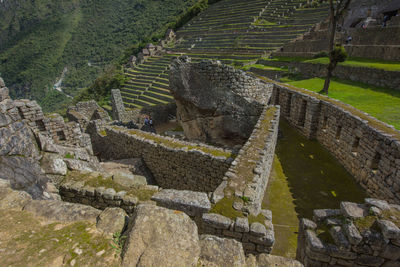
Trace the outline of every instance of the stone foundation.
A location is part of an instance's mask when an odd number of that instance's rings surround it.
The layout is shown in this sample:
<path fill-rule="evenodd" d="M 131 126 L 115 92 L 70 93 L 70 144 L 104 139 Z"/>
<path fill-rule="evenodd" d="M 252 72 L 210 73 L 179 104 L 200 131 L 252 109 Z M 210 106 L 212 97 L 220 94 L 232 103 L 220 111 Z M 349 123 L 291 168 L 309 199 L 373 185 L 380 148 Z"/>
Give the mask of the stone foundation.
<path fill-rule="evenodd" d="M 237 218 L 234 220 L 218 214 L 208 213 L 203 214 L 201 227 L 199 227 L 199 232 L 202 234 L 210 234 L 222 237 L 234 239 L 242 243 L 245 254 L 251 254 L 270 253 L 275 240 L 272 219 L 272 215 L 270 211 L 266 211 L 262 212 L 266 215 L 264 224 L 257 222 L 249 223 L 248 218 Z"/>

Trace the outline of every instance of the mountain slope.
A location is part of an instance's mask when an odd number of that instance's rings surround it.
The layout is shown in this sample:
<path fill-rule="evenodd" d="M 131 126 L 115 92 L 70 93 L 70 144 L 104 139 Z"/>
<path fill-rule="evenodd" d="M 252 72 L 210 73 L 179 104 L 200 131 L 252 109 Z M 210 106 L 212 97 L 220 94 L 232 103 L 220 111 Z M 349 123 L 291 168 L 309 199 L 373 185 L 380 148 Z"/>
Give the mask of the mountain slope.
<path fill-rule="evenodd" d="M 179 14 L 194 4 L 197 0 L 66 0 L 16 1 L 4 0 L 0 5 L 0 17 L 5 18 L 0 21 L 0 72 L 11 90 L 11 94 L 15 97 L 25 97 L 35 99 L 42 103 L 50 100 L 60 102 L 67 100 L 66 94 L 73 96 L 82 88 L 90 85 L 106 66 L 118 59 L 126 48 L 158 31 L 164 31 L 163 26 L 176 19 Z M 61 85 L 65 94 L 59 93 L 53 89 L 53 85 L 57 82 L 62 75 L 64 69 L 66 73 Z"/>

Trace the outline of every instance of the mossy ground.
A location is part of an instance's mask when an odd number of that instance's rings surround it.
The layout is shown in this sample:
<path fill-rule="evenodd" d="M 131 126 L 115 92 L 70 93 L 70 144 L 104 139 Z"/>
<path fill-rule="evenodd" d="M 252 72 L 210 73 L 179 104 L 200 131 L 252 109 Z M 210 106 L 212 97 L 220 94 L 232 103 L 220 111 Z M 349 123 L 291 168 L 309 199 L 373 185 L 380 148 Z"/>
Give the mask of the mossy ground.
<path fill-rule="evenodd" d="M 338 208 L 341 201 L 349 201 L 358 203 L 362 203 L 366 194 L 347 171 L 336 161 L 332 155 L 317 142 L 308 140 L 289 125 L 285 120 L 281 119 L 280 124 L 280 129 L 282 137 L 278 139 L 278 144 L 276 148 L 276 155 L 267 190 L 264 196 L 263 207 L 271 210 L 273 214 L 273 221 L 276 240 L 272 254 L 289 257 L 294 257 L 296 251 L 298 223 L 300 218 L 312 218 L 312 211 L 315 209 L 328 208 Z"/>
<path fill-rule="evenodd" d="M 83 173 L 76 171 L 70 171 L 62 182 L 63 183 L 74 181 L 78 182 L 80 181 L 84 182 L 84 185 L 96 188 L 97 187 L 113 188 L 116 192 L 123 191 L 127 192 L 127 195 L 137 197 L 139 200 L 144 201 L 150 200 L 150 198 L 158 191 L 154 189 L 148 189 L 142 186 L 128 187 L 119 184 L 114 181 L 111 176 L 105 177 L 99 174 L 87 173 Z"/>
<path fill-rule="evenodd" d="M 53 266 L 70 265 L 71 261 L 75 260 L 75 266 L 119 266 L 120 262 L 120 256 L 111 245 L 111 240 L 98 233 L 94 224 L 86 221 L 70 223 L 65 223 L 55 222 L 50 224 L 42 220 L 25 211 L 7 210 L 0 210 L 0 261 L 2 266 Z M 80 255 L 73 251 L 77 248 L 83 251 Z M 102 255 L 95 255 L 98 253 Z"/>

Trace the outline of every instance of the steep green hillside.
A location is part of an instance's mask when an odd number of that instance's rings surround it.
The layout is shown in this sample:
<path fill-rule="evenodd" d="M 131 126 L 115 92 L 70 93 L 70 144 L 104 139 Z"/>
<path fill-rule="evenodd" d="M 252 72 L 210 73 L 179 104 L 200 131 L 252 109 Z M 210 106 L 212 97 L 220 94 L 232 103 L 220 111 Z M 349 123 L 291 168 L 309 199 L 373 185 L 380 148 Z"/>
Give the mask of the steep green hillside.
<path fill-rule="evenodd" d="M 103 69 L 120 58 L 126 48 L 156 33 L 160 34 L 165 31 L 165 25 L 176 20 L 179 15 L 194 4 L 197 0 L 51 0 L 31 1 L 25 0 L 16 2 L 6 1 L 0 4 L 0 73 L 10 88 L 13 97 L 26 97 L 36 99 L 48 110 L 54 108 L 54 104 L 67 100 L 66 94 L 73 96 L 82 88 L 90 85 Z M 53 89 L 53 85 L 62 77 L 63 70 L 66 70 L 62 85 L 64 95 Z"/>

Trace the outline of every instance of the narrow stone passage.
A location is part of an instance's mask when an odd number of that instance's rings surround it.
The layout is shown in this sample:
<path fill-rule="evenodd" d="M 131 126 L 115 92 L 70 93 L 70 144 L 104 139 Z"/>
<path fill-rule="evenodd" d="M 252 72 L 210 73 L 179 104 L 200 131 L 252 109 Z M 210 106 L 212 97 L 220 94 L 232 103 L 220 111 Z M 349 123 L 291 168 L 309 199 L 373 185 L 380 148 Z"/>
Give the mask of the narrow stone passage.
<path fill-rule="evenodd" d="M 282 136 L 278 140 L 278 144 L 276 150 L 276 155 L 271 174 L 269 185 L 263 201 L 264 208 L 270 209 L 274 215 L 273 218 L 276 240 L 272 254 L 294 258 L 296 253 L 298 222 L 300 218 L 312 218 L 312 211 L 315 209 L 330 208 L 338 208 L 341 201 L 363 202 L 367 194 L 356 183 L 351 175 L 336 161 L 332 155 L 317 142 L 308 140 L 301 135 L 284 120 L 280 120 L 280 128 Z"/>

